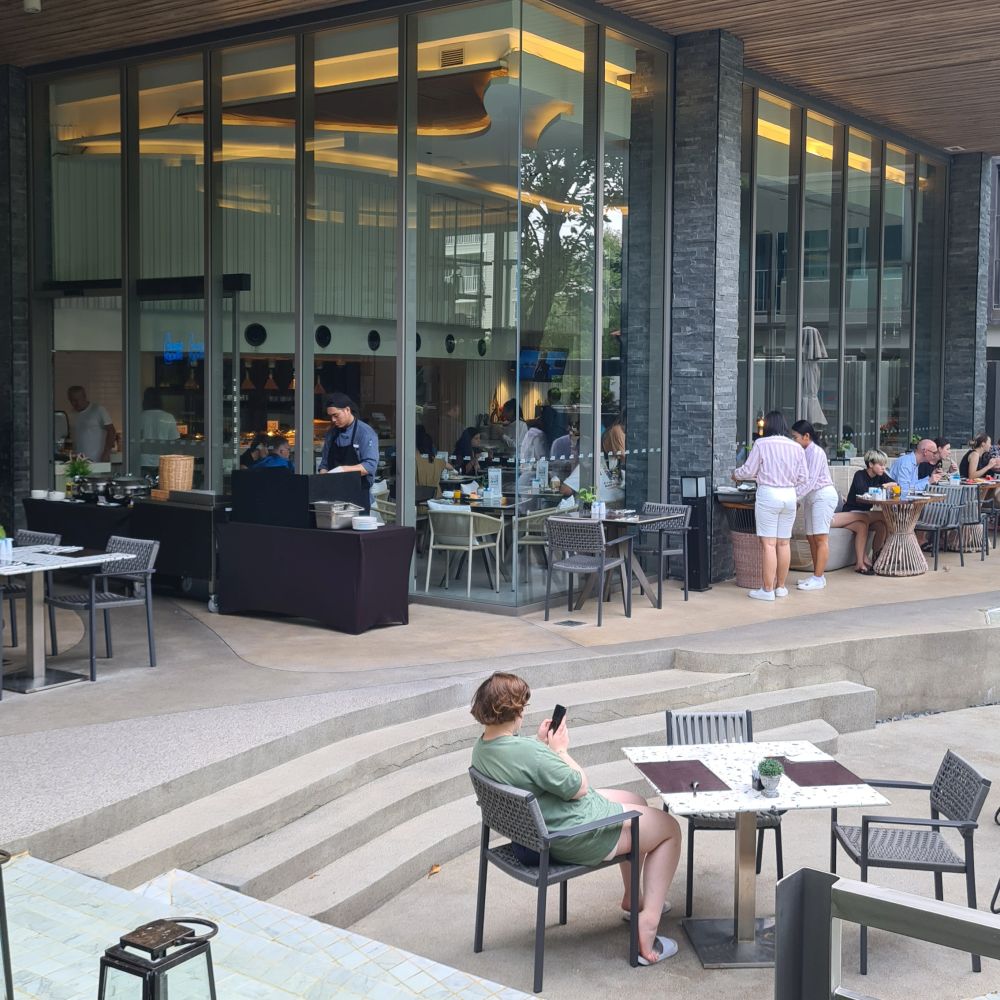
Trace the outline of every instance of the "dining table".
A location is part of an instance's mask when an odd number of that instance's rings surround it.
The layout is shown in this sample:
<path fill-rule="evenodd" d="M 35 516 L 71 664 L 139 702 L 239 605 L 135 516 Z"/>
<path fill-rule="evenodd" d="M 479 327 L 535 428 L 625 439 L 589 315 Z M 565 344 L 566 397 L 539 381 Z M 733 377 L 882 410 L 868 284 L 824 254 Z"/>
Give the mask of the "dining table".
<path fill-rule="evenodd" d="M 775 943 L 774 918 L 756 916 L 756 814 L 765 811 L 781 813 L 795 810 L 885 806 L 889 800 L 818 747 L 806 741 L 763 741 L 742 743 L 723 743 L 622 748 L 623 753 L 660 797 L 666 809 L 675 816 L 722 813 L 735 813 L 734 913 L 732 917 L 687 917 L 681 924 L 704 968 L 758 968 L 774 966 Z M 753 788 L 753 767 L 767 757 L 781 761 L 784 770 L 773 797 Z"/>
<path fill-rule="evenodd" d="M 605 537 L 609 544 L 629 533 L 632 528 L 647 528 L 661 525 L 666 528 L 671 521 L 683 522 L 684 515 L 680 513 L 662 514 L 644 514 L 636 512 L 623 513 L 613 510 L 600 519 L 605 531 Z M 656 588 L 648 578 L 638 559 L 632 558 L 632 577 L 654 608 L 659 608 Z M 596 584 L 596 577 L 591 575 L 582 589 L 574 609 L 579 610 L 591 595 Z M 657 567 L 657 572 L 661 572 L 661 567 Z M 610 577 L 606 583 L 610 587 Z"/>
<path fill-rule="evenodd" d="M 87 568 L 99 568 L 111 563 L 133 560 L 135 556 L 129 553 L 95 551 L 78 546 L 60 545 L 15 546 L 11 561 L 0 563 L 0 578 L 25 577 L 26 595 L 26 652 L 24 669 L 3 677 L 3 688 L 22 693 L 31 693 L 89 679 L 86 675 L 47 667 L 45 652 L 45 575 L 58 570 L 77 570 Z"/>
<path fill-rule="evenodd" d="M 887 530 L 887 538 L 873 566 L 874 573 L 881 576 L 902 577 L 921 575 L 927 572 L 928 565 L 915 534 L 914 528 L 919 518 L 921 510 L 929 503 L 942 501 L 946 498 L 940 494 L 923 494 L 918 493 L 898 498 L 873 498 L 870 494 L 858 497 L 873 508 L 879 511 Z"/>

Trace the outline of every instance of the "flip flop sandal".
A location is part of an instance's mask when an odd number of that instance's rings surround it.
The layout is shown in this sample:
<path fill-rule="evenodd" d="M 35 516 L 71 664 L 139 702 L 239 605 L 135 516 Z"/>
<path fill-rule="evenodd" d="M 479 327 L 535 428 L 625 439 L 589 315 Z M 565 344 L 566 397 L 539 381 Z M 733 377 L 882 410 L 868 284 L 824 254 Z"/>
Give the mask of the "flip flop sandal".
<path fill-rule="evenodd" d="M 640 953 L 637 963 L 641 966 L 649 966 L 658 964 L 664 960 L 673 956 L 678 953 L 678 945 L 676 941 L 668 937 L 662 936 L 657 936 L 654 941 L 653 950 L 658 957 L 653 961 L 646 960 Z"/>
<path fill-rule="evenodd" d="M 855 572 L 859 574 L 868 576 L 875 575 L 875 570 L 871 567 L 866 567 L 863 569 L 856 569 Z"/>
<path fill-rule="evenodd" d="M 662 914 L 666 914 L 670 912 L 672 908 L 670 901 L 665 901 L 663 905 Z M 622 911 L 622 920 L 626 923 L 630 923 L 630 913 L 626 911 Z"/>

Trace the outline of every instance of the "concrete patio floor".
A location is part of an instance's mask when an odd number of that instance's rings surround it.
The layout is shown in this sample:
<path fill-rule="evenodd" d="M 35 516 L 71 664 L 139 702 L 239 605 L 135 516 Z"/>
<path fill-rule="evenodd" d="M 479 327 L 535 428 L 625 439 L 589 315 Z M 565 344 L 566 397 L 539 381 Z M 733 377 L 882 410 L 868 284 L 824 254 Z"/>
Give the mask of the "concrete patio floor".
<path fill-rule="evenodd" d="M 572 882 L 569 891 L 569 923 L 559 927 L 556 893 L 550 894 L 543 995 L 558 1000 L 599 1000 L 663 994 L 693 1000 L 746 997 L 765 998 L 773 995 L 773 970 L 703 970 L 679 924 L 684 911 L 685 852 L 669 895 L 673 908 L 661 923 L 661 932 L 678 939 L 680 953 L 659 967 L 632 969 L 627 964 L 627 926 L 618 918 L 622 883 L 614 868 Z M 521 989 L 530 990 L 535 893 L 490 868 L 484 952 L 476 956 L 472 950 L 478 852 L 469 852 L 417 883 L 352 927 L 355 931 Z M 958 752 L 989 777 L 1000 775 L 1000 706 L 957 711 L 880 725 L 873 731 L 841 735 L 837 759 L 863 776 L 931 781 L 946 749 Z M 849 928 L 844 937 L 845 986 L 883 1000 L 965 1000 L 1000 988 L 1000 962 L 983 959 L 983 973 L 972 974 L 969 956 L 874 930 L 869 933 L 869 976 L 858 975 L 858 931 Z M 700 832 L 696 841 L 695 916 L 724 916 L 732 912 L 733 834 Z M 786 874 L 804 867 L 828 869 L 830 811 L 808 810 L 784 815 L 783 832 Z M 1000 871 L 1000 829 L 991 819 L 1000 801 L 1000 787 L 994 786 L 981 815 L 975 841 L 979 908 L 986 911 Z M 920 873 L 874 871 L 871 882 L 933 897 L 932 876 Z M 759 915 L 773 914 L 775 870 L 772 839 L 767 837 L 757 894 Z M 890 815 L 928 815 L 926 793 L 888 791 Z M 952 875 L 944 878 L 945 900 L 965 904 L 964 877 Z M 858 871 L 840 851 L 838 862 L 843 877 L 858 878 Z M 842 811 L 842 821 L 855 822 L 858 811 Z"/>

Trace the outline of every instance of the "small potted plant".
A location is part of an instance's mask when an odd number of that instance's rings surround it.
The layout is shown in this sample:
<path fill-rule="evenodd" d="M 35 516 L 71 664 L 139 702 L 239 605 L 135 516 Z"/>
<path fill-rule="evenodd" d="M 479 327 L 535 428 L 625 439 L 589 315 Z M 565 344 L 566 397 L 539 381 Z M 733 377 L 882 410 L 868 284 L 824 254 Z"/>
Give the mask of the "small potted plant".
<path fill-rule="evenodd" d="M 595 489 L 590 487 L 584 487 L 578 491 L 577 495 L 580 505 L 580 513 L 582 517 L 586 518 L 591 516 L 592 506 L 597 500 L 597 493 Z"/>
<path fill-rule="evenodd" d="M 768 797 L 776 797 L 779 783 L 784 770 L 783 766 L 778 760 L 771 758 L 765 758 L 759 762 L 757 769 L 763 788 L 763 796 Z"/>
<path fill-rule="evenodd" d="M 76 454 L 66 463 L 65 470 L 66 477 L 74 480 L 80 478 L 90 475 L 91 471 L 91 464 L 85 455 L 80 454 Z"/>

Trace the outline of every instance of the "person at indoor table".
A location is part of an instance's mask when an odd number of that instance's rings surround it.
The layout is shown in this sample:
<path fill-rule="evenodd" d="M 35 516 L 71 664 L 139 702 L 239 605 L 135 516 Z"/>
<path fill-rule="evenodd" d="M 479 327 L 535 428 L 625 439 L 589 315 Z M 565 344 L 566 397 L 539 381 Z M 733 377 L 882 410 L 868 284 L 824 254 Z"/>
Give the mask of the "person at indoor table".
<path fill-rule="evenodd" d="M 335 392 L 326 397 L 326 411 L 332 426 L 325 436 L 319 468 L 319 473 L 355 473 L 365 477 L 369 488 L 373 482 L 378 463 L 379 451 L 377 434 L 373 428 L 359 419 L 356 414 L 356 404 L 345 393 Z"/>

